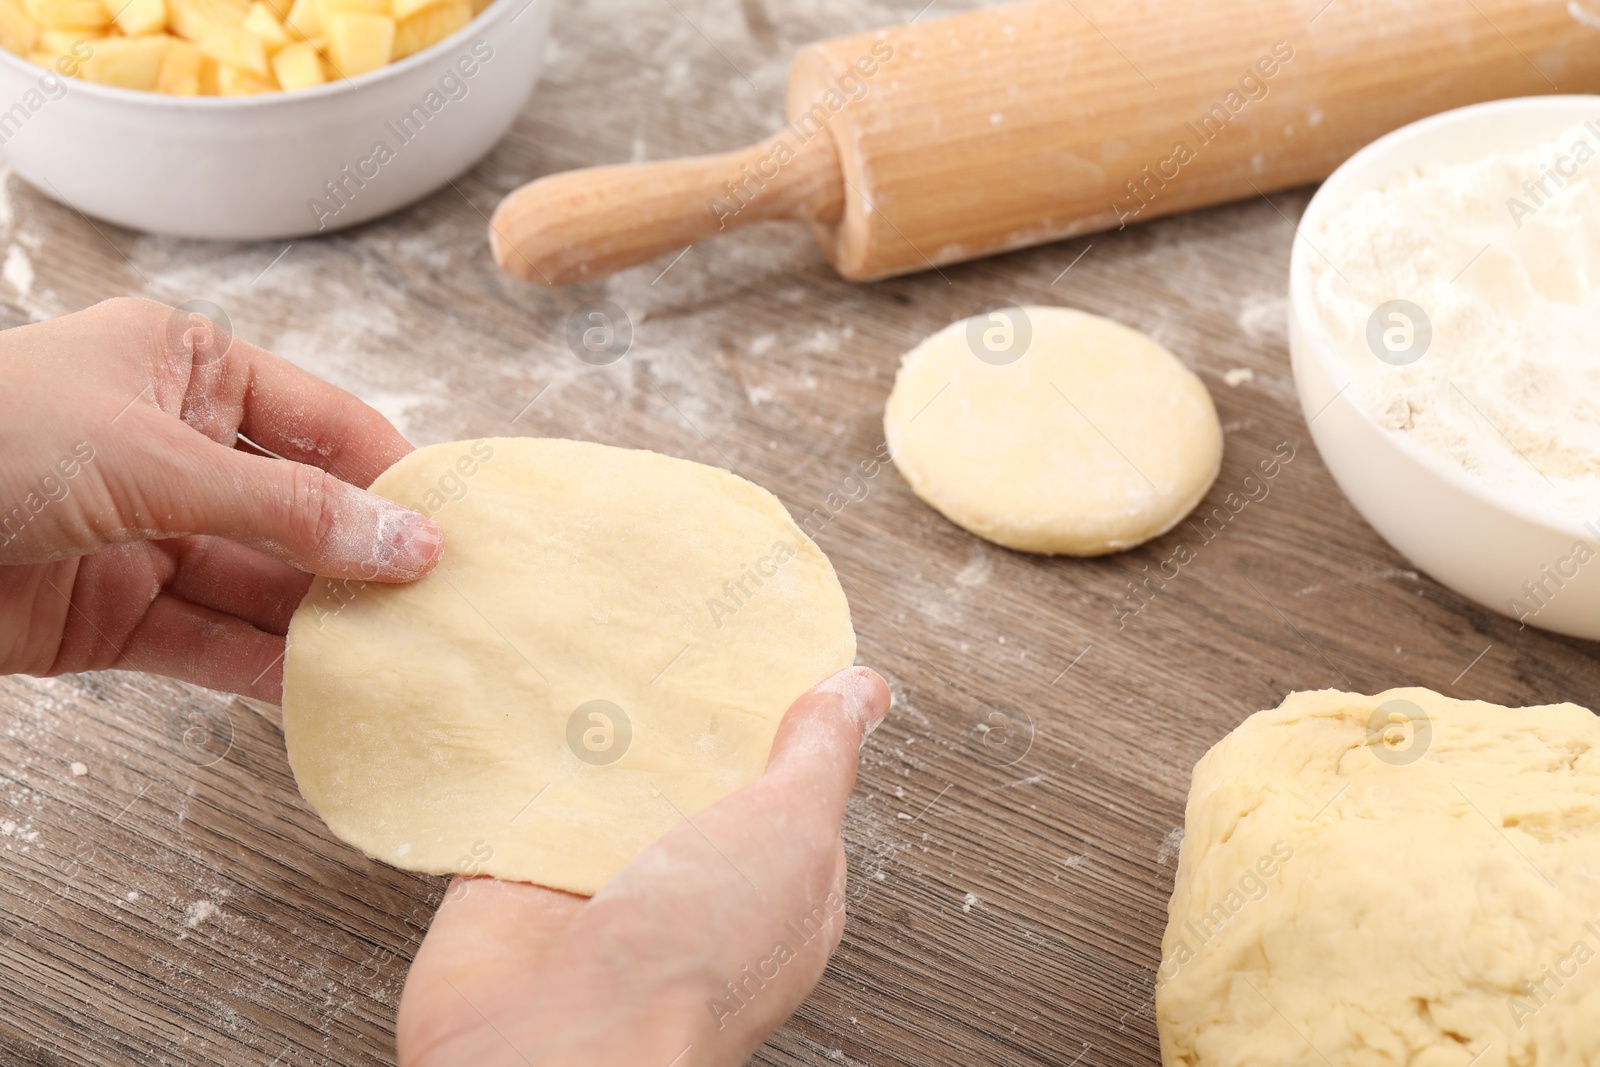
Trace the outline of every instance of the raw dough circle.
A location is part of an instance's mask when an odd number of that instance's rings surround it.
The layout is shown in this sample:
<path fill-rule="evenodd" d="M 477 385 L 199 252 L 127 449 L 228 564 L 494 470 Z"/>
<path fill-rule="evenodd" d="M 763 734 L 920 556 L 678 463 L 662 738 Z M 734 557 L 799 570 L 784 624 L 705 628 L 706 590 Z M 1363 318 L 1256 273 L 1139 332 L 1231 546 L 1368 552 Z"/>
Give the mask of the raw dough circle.
<path fill-rule="evenodd" d="M 1600 719 L 1573 703 L 1512 709 L 1408 687 L 1370 696 L 1331 691 L 1291 693 L 1279 708 L 1254 715 L 1210 750 L 1195 769 L 1156 990 L 1156 1011 L 1164 1063 L 1171 1067 L 1391 1065 L 1484 1067 L 1592 1064 L 1600 1039 Z"/>
<path fill-rule="evenodd" d="M 884 425 L 893 460 L 918 496 L 961 527 L 1009 548 L 1044 553 L 1095 555 L 1129 548 L 1169 530 L 1203 498 L 1220 469 L 1223 439 L 1215 409 L 1203 383 L 1170 352 L 1146 336 L 1110 320 L 1064 307 L 1007 307 L 949 325 L 906 354 L 888 401 Z"/>
<path fill-rule="evenodd" d="M 289 629 L 283 708 L 287 751 L 302 794 L 338 837 L 386 863 L 421 872 L 486 874 L 588 894 L 670 827 L 752 780 L 763 770 L 780 717 L 803 691 L 854 661 L 855 645 L 848 604 L 829 561 L 768 491 L 723 470 L 647 452 L 562 440 L 494 439 L 437 445 L 414 452 L 378 478 L 373 491 L 432 515 L 446 536 L 446 558 L 432 574 L 406 587 L 319 579 Z"/>

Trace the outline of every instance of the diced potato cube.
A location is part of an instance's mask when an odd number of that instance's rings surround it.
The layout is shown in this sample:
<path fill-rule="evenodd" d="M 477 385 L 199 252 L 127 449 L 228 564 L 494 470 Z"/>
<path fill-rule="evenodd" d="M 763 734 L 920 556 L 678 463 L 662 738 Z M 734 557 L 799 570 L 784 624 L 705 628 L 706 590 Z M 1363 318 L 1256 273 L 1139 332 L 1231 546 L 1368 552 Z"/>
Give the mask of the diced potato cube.
<path fill-rule="evenodd" d="M 207 96 L 220 95 L 219 85 L 221 64 L 213 58 L 201 55 L 198 79 L 200 95 Z"/>
<path fill-rule="evenodd" d="M 129 38 L 107 38 L 95 42 L 93 54 L 83 61 L 81 71 L 84 80 L 122 88 L 151 91 L 157 87 L 159 70 L 168 44 L 163 35 Z"/>
<path fill-rule="evenodd" d="M 248 4 L 240 0 L 168 0 L 168 22 L 173 33 L 193 41 L 198 41 L 224 30 L 242 25 L 248 11 Z"/>
<path fill-rule="evenodd" d="M 442 0 L 391 0 L 391 13 L 397 21 L 401 21 L 414 15 L 418 12 L 444 1 Z"/>
<path fill-rule="evenodd" d="M 327 58 L 335 70 L 343 77 L 349 78 L 385 66 L 390 62 L 396 31 L 395 21 L 390 16 L 336 11 L 326 16 L 325 21 L 329 40 Z"/>
<path fill-rule="evenodd" d="M 324 26 L 329 16 L 337 12 L 390 15 L 390 0 L 318 0 L 318 6 Z"/>
<path fill-rule="evenodd" d="M 292 7 L 292 0 L 263 0 L 280 22 L 286 19 Z"/>
<path fill-rule="evenodd" d="M 101 39 L 104 35 L 95 31 L 77 31 L 69 30 L 63 31 L 50 30 L 39 33 L 36 50 L 54 55 L 73 55 L 80 58 L 89 54 L 90 49 L 73 47 L 82 42 Z"/>
<path fill-rule="evenodd" d="M 22 4 L 14 0 L 0 0 L 0 47 L 17 55 L 26 55 L 38 42 L 38 28 Z"/>
<path fill-rule="evenodd" d="M 220 95 L 227 96 L 235 96 L 250 95 L 275 91 L 277 87 L 275 82 L 269 77 L 263 77 L 252 71 L 221 61 L 218 66 L 217 82 Z"/>
<path fill-rule="evenodd" d="M 321 36 L 324 32 L 318 0 L 294 0 L 291 9 L 284 19 L 286 27 L 292 34 L 305 39 Z"/>
<path fill-rule="evenodd" d="M 36 23 L 44 30 L 103 29 L 111 22 L 110 14 L 99 0 L 31 0 L 28 6 Z"/>
<path fill-rule="evenodd" d="M 74 37 L 69 41 L 46 41 L 49 33 L 42 33 L 39 46 L 29 58 L 52 68 L 67 77 L 77 77 L 81 75 L 81 65 L 84 59 L 91 54 L 87 41 L 81 37 Z"/>
<path fill-rule="evenodd" d="M 262 0 L 256 0 L 246 18 L 243 27 L 261 39 L 269 56 L 275 53 L 294 39 L 271 8 Z"/>
<path fill-rule="evenodd" d="M 81 33 L 66 31 L 45 31 L 40 33 L 36 50 L 28 57 L 38 63 L 38 56 L 49 57 L 43 60 L 43 65 L 51 66 L 67 77 L 79 76 L 81 63 L 91 52 L 88 39 Z"/>
<path fill-rule="evenodd" d="M 165 0 L 101 0 L 113 16 L 115 27 L 128 36 L 136 36 L 158 34 L 165 30 L 167 21 Z"/>
<path fill-rule="evenodd" d="M 266 78 L 271 73 L 266 50 L 261 38 L 240 26 L 220 31 L 198 42 L 198 48 L 203 55 L 216 59 L 220 63 L 245 69 L 259 78 Z"/>
<path fill-rule="evenodd" d="M 398 24 L 392 59 L 398 60 L 437 43 L 467 24 L 473 17 L 469 0 L 446 0 L 421 11 Z"/>
<path fill-rule="evenodd" d="M 303 89 L 322 84 L 326 81 L 321 60 L 314 45 L 308 42 L 298 42 L 284 47 L 272 59 L 273 70 L 282 89 L 287 90 Z"/>
<path fill-rule="evenodd" d="M 202 56 L 197 46 L 181 38 L 167 36 L 167 46 L 157 78 L 157 91 L 173 95 L 198 95 L 200 91 L 200 75 Z"/>

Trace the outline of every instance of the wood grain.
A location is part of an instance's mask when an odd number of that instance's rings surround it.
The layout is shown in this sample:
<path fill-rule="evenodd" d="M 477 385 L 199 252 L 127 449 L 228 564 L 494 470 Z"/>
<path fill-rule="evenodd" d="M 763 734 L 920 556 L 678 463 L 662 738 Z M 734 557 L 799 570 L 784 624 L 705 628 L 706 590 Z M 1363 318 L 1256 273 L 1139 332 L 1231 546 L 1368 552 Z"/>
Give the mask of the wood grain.
<path fill-rule="evenodd" d="M 485 247 L 484 214 L 524 180 L 570 167 L 703 153 L 764 135 L 782 111 L 787 58 L 801 42 L 912 18 L 923 1 L 831 0 L 796 14 L 766 0 L 579 0 L 558 9 L 549 75 L 506 143 L 467 177 L 397 218 L 312 243 L 211 246 L 135 235 L 89 222 L 11 181 L 4 242 L 31 258 L 37 277 L 28 294 L 0 281 L 0 326 L 78 308 L 112 295 L 215 299 L 240 332 L 373 401 L 419 443 L 503 433 L 568 436 L 659 450 L 729 467 L 775 491 L 796 514 L 816 508 L 881 441 L 881 412 L 900 354 L 928 333 L 992 300 L 1071 304 L 1152 333 L 1196 369 L 1213 393 L 1228 431 L 1225 461 L 1209 509 L 1282 441 L 1297 449 L 1270 489 L 1207 544 L 1182 528 L 1128 555 L 1090 561 L 1029 558 L 976 541 L 918 502 L 890 467 L 819 533 L 849 592 L 865 661 L 892 679 L 898 705 L 863 753 L 863 774 L 845 826 L 854 899 L 844 944 L 816 993 L 756 1058 L 766 1065 L 1152 1065 L 1158 1057 L 1150 995 L 1191 764 L 1244 716 L 1300 688 L 1414 685 L 1511 704 L 1600 700 L 1595 644 L 1543 634 L 1472 606 L 1410 569 L 1345 503 L 1309 441 L 1288 377 L 1283 302 L 1289 247 L 1307 189 L 873 286 L 841 283 L 803 231 L 758 227 L 571 292 L 533 289 L 502 276 Z M 296 794 L 273 709 L 159 679 L 115 674 L 0 682 L 0 1064 L 390 1065 L 397 992 L 444 882 L 375 865 L 333 840 Z M 615 302 L 634 325 L 631 351 L 611 366 L 588 366 L 566 347 L 567 318 L 591 299 Z M 1122 628 L 1117 617 L 1128 587 L 1189 541 L 1198 558 Z M 976 727 L 996 711 L 1015 716 L 1012 747 L 986 745 Z M 1338 0 L 1317 25 L 1366 10 Z M 1122 0 L 1079 4 L 1097 22 Z M 1234 367 L 1255 373 L 1235 389 L 1222 379 Z"/>
<path fill-rule="evenodd" d="M 588 168 L 549 175 L 512 192 L 496 209 L 488 226 L 491 250 L 500 267 L 520 281 L 562 287 L 596 279 L 711 238 L 732 227 L 782 219 L 836 222 L 843 210 L 844 188 L 830 138 L 818 136 L 790 157 L 791 147 L 782 133 L 760 143 L 730 152 L 670 161 Z M 765 186 L 751 199 L 725 199 L 724 185 L 766 167 L 780 154 L 787 160 L 781 183 Z"/>
<path fill-rule="evenodd" d="M 1362 145 L 1416 118 L 1486 99 L 1555 92 L 1558 79 L 1584 92 L 1600 88 L 1600 31 L 1578 24 L 1561 0 L 1478 2 L 1468 11 L 1454 0 L 1354 6 L 1323 21 L 1327 0 L 1216 0 L 1203 4 L 1152 2 L 1105 5 L 1091 13 L 1063 0 L 1035 0 L 811 45 L 798 54 L 788 100 L 791 123 L 839 90 L 859 90 L 827 127 L 838 146 L 847 195 L 841 220 L 813 226 L 826 253 L 847 279 L 879 278 L 1103 230 L 1319 180 Z"/>
<path fill-rule="evenodd" d="M 789 78 L 786 126 L 758 145 L 714 157 L 612 166 L 541 179 L 514 192 L 494 215 L 495 255 L 512 275 L 549 285 L 591 279 L 756 220 L 806 218 L 841 276 L 859 281 L 918 271 L 1279 190 L 1320 179 L 1361 146 L 1408 122 L 1454 107 L 1511 96 L 1600 89 L 1600 30 L 1576 19 L 1565 0 L 1435 0 L 1379 7 L 1356 0 L 1323 22 L 1330 0 L 1228 0 L 1100 4 L 1092 16 L 1067 0 L 1030 0 L 820 41 L 799 50 Z"/>

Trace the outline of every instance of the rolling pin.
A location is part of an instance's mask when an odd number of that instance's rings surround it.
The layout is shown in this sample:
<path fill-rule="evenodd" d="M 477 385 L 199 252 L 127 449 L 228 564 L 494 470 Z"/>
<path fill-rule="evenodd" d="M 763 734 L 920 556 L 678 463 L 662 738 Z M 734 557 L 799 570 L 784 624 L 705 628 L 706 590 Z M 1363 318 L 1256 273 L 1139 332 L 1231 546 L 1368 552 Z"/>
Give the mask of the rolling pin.
<path fill-rule="evenodd" d="M 1209 0 L 1125 0 L 1114 5 L 1077 0 L 1041 0 L 995 7 L 812 44 L 798 51 L 790 74 L 786 126 L 759 144 L 721 155 L 563 172 L 526 184 L 503 200 L 490 225 L 491 246 L 501 267 L 516 277 L 552 286 L 595 279 L 754 221 L 805 220 L 839 275 L 852 280 L 878 279 L 1111 228 L 1319 180 L 1366 142 L 1420 117 L 1482 100 L 1530 94 L 1594 92 L 1600 82 L 1600 0 Z"/>

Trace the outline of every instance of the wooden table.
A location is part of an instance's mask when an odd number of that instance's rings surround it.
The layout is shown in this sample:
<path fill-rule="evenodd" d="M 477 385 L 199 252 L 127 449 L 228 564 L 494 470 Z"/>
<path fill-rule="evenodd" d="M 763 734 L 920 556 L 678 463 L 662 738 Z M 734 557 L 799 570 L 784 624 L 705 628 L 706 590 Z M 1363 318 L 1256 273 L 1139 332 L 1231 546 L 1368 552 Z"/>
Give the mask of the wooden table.
<path fill-rule="evenodd" d="M 35 274 L 8 267 L 0 292 L 7 327 L 125 294 L 219 302 L 240 332 L 371 400 L 418 443 L 487 435 L 556 435 L 648 448 L 728 467 L 776 492 L 797 515 L 818 506 L 881 441 L 881 412 L 900 354 L 927 334 L 993 300 L 1064 304 L 1115 317 L 1160 339 L 1203 376 L 1225 421 L 1228 449 L 1208 511 L 1285 441 L 1295 459 L 1209 543 L 1186 526 L 1132 553 L 1091 561 L 1026 557 L 974 539 L 919 503 L 888 467 L 819 534 L 852 600 L 862 659 L 892 679 L 897 707 L 863 752 L 862 777 L 845 826 L 854 901 L 845 941 L 817 992 L 757 1057 L 764 1064 L 1132 1065 L 1159 1060 L 1151 997 L 1191 764 L 1244 717 L 1297 689 L 1336 687 L 1369 692 L 1404 683 L 1511 704 L 1600 700 L 1594 645 L 1528 630 L 1467 603 L 1410 568 L 1345 502 L 1309 440 L 1288 373 L 1283 302 L 1288 251 L 1307 190 L 867 287 L 838 282 L 801 229 L 762 227 L 575 291 L 540 291 L 502 279 L 488 260 L 483 217 L 519 181 L 573 166 L 710 151 L 750 142 L 779 124 L 787 57 L 803 41 L 911 18 L 925 0 L 834 0 L 803 16 L 767 0 L 561 0 L 547 76 L 506 143 L 465 178 L 398 217 L 324 240 L 211 246 L 133 234 L 90 222 L 10 179 L 2 240 Z M 296 793 L 275 709 L 152 677 L 105 675 L 0 682 L 0 1062 L 7 1064 L 390 1064 L 397 995 L 445 881 L 387 869 L 335 841 Z M 568 315 L 595 298 L 615 301 L 633 322 L 633 348 L 615 365 L 590 367 L 565 342 Z M 1183 545 L 1197 557 L 1122 626 L 1132 586 Z"/>

